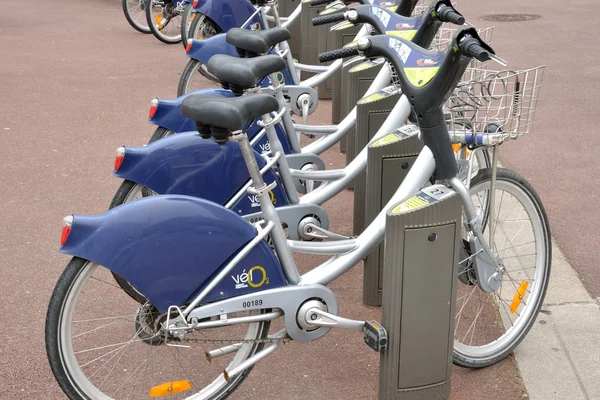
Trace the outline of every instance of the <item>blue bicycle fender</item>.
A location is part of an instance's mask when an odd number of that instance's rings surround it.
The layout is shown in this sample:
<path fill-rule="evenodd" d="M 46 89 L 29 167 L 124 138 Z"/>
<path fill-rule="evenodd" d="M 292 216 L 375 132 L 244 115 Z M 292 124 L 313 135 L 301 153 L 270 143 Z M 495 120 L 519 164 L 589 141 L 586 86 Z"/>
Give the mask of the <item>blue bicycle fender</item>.
<path fill-rule="evenodd" d="M 229 210 L 208 201 L 187 196 L 165 196 L 153 196 L 134 201 L 112 209 L 100 215 L 88 216 L 75 215 L 70 233 L 60 252 L 87 259 L 105 267 L 127 280 L 161 312 L 166 312 L 169 306 L 175 305 L 180 306 L 191 300 L 244 246 L 256 236 L 255 228 Z M 276 257 L 264 239 L 209 293 L 202 303 L 287 285 Z"/>
<path fill-rule="evenodd" d="M 183 95 L 173 100 L 158 99 L 158 105 L 153 117 L 148 119 L 150 123 L 170 130 L 175 133 L 196 131 L 195 121 L 181 115 L 180 111 L 182 102 L 187 96 L 195 94 L 201 94 L 219 97 L 233 97 L 232 91 L 221 89 L 205 89 Z M 292 152 L 288 138 L 281 123 L 275 126 L 277 134 L 283 148 L 285 154 L 291 154 Z M 266 135 L 254 145 L 254 149 L 261 153 L 271 150 Z M 256 123 L 255 119 L 247 130 L 248 137 L 252 140 L 262 129 Z"/>
<path fill-rule="evenodd" d="M 218 54 L 223 54 L 235 57 L 239 57 L 234 46 L 231 45 L 226 42 L 226 34 L 219 34 L 203 40 L 193 39 L 188 42 L 191 43 L 188 51 L 187 51 L 185 56 L 201 62 L 206 65 L 211 57 Z"/>
<path fill-rule="evenodd" d="M 231 141 L 224 145 L 217 144 L 211 139 L 203 139 L 194 131 L 170 136 L 142 147 L 127 147 L 120 169 L 113 174 L 117 177 L 135 182 L 144 186 L 159 194 L 182 194 L 201 198 L 223 205 L 249 181 L 249 174 L 238 144 Z M 276 180 L 279 184 L 273 189 L 274 203 L 278 205 L 287 205 L 288 201 L 282 186 L 274 172 L 270 170 L 263 175 L 266 182 L 270 183 Z M 258 166 L 262 168 L 267 162 L 255 151 Z"/>
<path fill-rule="evenodd" d="M 180 110 L 183 100 L 188 96 L 198 94 L 207 95 L 217 97 L 233 97 L 233 93 L 229 90 L 219 89 L 204 89 L 183 95 L 173 100 L 158 99 L 158 105 L 153 117 L 148 119 L 150 123 L 168 129 L 173 132 L 177 133 L 182 132 L 191 131 L 196 129 L 194 121 L 181 115 Z"/>
<path fill-rule="evenodd" d="M 248 0 L 199 0 L 194 11 L 205 15 L 213 21 L 220 28 L 222 32 L 226 32 L 232 28 L 241 27 L 254 14 L 256 10 Z M 263 29 L 262 23 L 257 13 L 254 17 L 248 27 L 254 29 L 258 28 Z"/>

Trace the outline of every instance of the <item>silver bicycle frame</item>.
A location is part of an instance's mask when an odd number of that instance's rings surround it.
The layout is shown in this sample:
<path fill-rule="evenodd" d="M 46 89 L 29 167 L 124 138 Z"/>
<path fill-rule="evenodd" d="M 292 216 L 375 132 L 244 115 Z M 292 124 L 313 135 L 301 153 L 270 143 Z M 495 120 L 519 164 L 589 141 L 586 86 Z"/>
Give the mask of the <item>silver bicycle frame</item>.
<path fill-rule="evenodd" d="M 375 135 L 350 164 L 343 169 L 337 170 L 311 171 L 291 170 L 283 158 L 283 151 L 273 125 L 278 122 L 279 117 L 285 118 L 288 114 L 284 109 L 274 118 L 269 117 L 269 123 L 263 122 L 276 160 L 281 181 L 287 194 L 290 204 L 311 204 L 320 205 L 337 195 L 365 170 L 367 163 L 368 145 L 378 140 L 391 132 L 404 125 L 411 111 L 410 104 L 406 96 L 402 96 Z M 319 187 L 299 199 L 292 179 L 297 178 L 316 181 L 327 181 L 328 183 Z M 252 183 L 250 180 L 246 185 L 239 190 L 224 207 L 231 208 L 246 192 Z M 275 162 L 268 158 L 266 166 L 260 172 L 265 173 Z"/>
<path fill-rule="evenodd" d="M 320 154 L 334 145 L 346 135 L 356 123 L 356 105 L 352 110 L 339 124 L 335 132 L 328 134 L 301 149 L 303 153 L 311 153 Z M 382 89 L 391 83 L 391 72 L 387 63 L 380 71 L 363 97 L 366 97 Z M 286 125 L 285 129 L 289 129 Z"/>
<path fill-rule="evenodd" d="M 403 95 L 394 107 L 385 121 L 375 135 L 350 164 L 343 169 L 343 175 L 335 180 L 331 181 L 307 194 L 300 199 L 301 204 L 311 203 L 320 205 L 327 201 L 343 190 L 351 182 L 359 176 L 361 172 L 365 169 L 367 164 L 368 146 L 398 128 L 404 125 L 411 112 L 410 104 L 407 98 Z M 301 173 L 303 179 L 314 180 L 325 180 L 337 171 L 305 171 Z M 297 172 L 293 170 L 291 175 L 297 175 Z"/>

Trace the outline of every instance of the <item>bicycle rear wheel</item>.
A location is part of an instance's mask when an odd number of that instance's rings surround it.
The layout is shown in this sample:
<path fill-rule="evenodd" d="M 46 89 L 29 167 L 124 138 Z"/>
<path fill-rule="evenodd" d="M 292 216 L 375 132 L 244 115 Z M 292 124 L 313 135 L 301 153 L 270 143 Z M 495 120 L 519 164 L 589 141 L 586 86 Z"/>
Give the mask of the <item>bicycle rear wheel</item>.
<path fill-rule="evenodd" d="M 188 42 L 189 32 L 194 19 L 197 15 L 193 11 L 192 3 L 187 3 L 184 8 L 184 10 L 182 14 L 181 33 L 182 44 L 185 49 Z"/>
<path fill-rule="evenodd" d="M 146 15 L 147 22 L 150 29 L 157 39 L 167 44 L 173 44 L 181 41 L 181 26 L 182 22 L 181 17 L 183 10 L 177 3 L 170 0 L 147 0 Z"/>
<path fill-rule="evenodd" d="M 177 90 L 177 96 L 182 96 L 182 95 L 203 89 L 214 87 L 215 82 L 220 86 L 219 80 L 207 71 L 205 63 L 192 59 L 188 63 L 181 74 Z"/>
<path fill-rule="evenodd" d="M 484 217 L 493 211 L 494 244 L 489 244 L 497 256 L 502 272 L 502 284 L 497 291 L 490 293 L 482 291 L 477 283 L 477 277 L 472 261 L 478 254 L 469 254 L 468 249 L 460 252 L 466 256 L 459 263 L 454 340 L 454 363 L 462 366 L 476 368 L 492 365 L 508 356 L 525 337 L 534 323 L 543 303 L 549 280 L 551 267 L 551 237 L 548 219 L 541 201 L 533 188 L 521 177 L 512 171 L 499 168 L 497 172 L 494 209 L 490 210 L 491 169 L 483 169 L 472 179 L 470 191 L 477 212 Z M 490 220 L 484 224 L 484 236 L 489 238 Z"/>
<path fill-rule="evenodd" d="M 209 38 L 218 34 L 223 33 L 220 27 L 204 14 L 198 13 L 192 13 L 194 17 L 188 32 L 188 44 L 190 39 L 202 40 Z M 186 79 L 191 80 L 195 78 L 198 73 L 209 80 L 218 84 L 219 80 L 212 74 L 208 71 L 205 64 L 195 60 L 190 60 L 190 62 L 195 61 L 195 69 L 188 71 L 188 76 Z M 187 70 L 187 67 L 180 82 L 180 87 L 182 83 Z M 193 91 L 193 84 L 189 83 L 189 91 Z"/>
<path fill-rule="evenodd" d="M 231 394 L 250 373 L 250 368 L 226 381 L 223 372 L 226 368 L 230 370 L 261 350 L 264 345 L 261 341 L 267 338 L 270 322 L 266 321 L 197 330 L 188 333 L 179 341 L 161 327 L 166 317 L 149 303 L 142 305 L 132 300 L 118 287 L 111 283 L 109 271 L 87 260 L 75 257 L 69 263 L 58 281 L 50 301 L 46 321 L 46 349 L 51 368 L 61 388 L 70 399 L 108 399 L 147 398 L 152 389 L 171 399 L 199 399 L 222 400 Z M 225 352 L 221 341 L 239 345 L 235 351 Z M 215 350 L 219 352 L 208 362 L 206 352 Z M 249 315 L 248 312 L 228 316 L 230 321 L 235 317 Z M 191 387 L 177 393 L 178 388 Z M 271 310 L 260 310 L 264 313 Z"/>
<path fill-rule="evenodd" d="M 140 32 L 147 34 L 152 33 L 147 23 L 146 14 L 146 4 L 148 0 L 122 0 L 122 6 L 125 17 L 129 24 L 135 29 Z"/>

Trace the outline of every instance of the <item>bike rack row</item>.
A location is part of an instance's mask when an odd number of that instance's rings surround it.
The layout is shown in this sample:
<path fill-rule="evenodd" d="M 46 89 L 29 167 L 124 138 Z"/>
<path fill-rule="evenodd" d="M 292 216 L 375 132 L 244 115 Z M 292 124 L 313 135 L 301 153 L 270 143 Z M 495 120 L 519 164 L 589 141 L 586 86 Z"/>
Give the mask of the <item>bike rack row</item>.
<path fill-rule="evenodd" d="M 412 197 L 396 204 L 386 213 L 385 240 L 364 258 L 363 304 L 382 307 L 382 323 L 371 321 L 365 331 L 365 340 L 369 346 L 380 351 L 379 398 L 387 400 L 446 400 L 450 397 L 454 338 L 457 278 L 463 220 L 463 204 L 459 195 L 448 187 L 433 184 Z M 349 185 L 354 195 L 353 218 L 353 234 L 358 235 L 366 229 L 390 200 L 413 166 L 424 146 L 415 125 L 405 125 L 375 141 L 373 139 L 403 95 L 395 84 L 365 96 L 366 91 L 383 68 L 388 68 L 383 58 L 367 60 L 359 56 L 345 61 L 339 71 L 318 87 L 318 99 L 332 99 L 332 123 L 337 124 L 356 107 L 356 123 L 340 143 L 340 151 L 346 155 L 346 163 L 350 164 L 366 146 L 368 168 Z M 280 16 L 287 17 L 302 3 L 301 16 L 289 28 L 292 38 L 289 43 L 292 54 L 301 64 L 318 65 L 320 53 L 342 48 L 353 40 L 361 28 L 344 22 L 332 27 L 328 25 L 313 26 L 312 18 L 342 11 L 347 7 L 341 0 L 329 5 L 313 6 L 309 0 L 279 0 L 277 4 Z M 470 70 L 474 83 L 486 78 L 485 73 L 478 71 L 476 63 Z M 496 111 L 514 113 L 514 104 L 507 104 Z M 486 42 L 490 41 L 492 29 L 483 29 Z M 474 94 L 466 89 L 463 94 L 473 101 Z M 306 79 L 313 73 L 302 71 L 302 79 Z M 475 110 L 469 121 L 478 122 Z M 462 116 L 474 111 L 466 106 Z"/>

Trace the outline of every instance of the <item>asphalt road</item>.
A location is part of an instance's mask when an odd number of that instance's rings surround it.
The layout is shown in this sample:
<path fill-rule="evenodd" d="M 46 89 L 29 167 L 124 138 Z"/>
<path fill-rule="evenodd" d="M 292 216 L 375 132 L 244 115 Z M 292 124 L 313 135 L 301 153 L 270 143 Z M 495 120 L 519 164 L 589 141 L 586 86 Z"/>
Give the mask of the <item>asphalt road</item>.
<path fill-rule="evenodd" d="M 26 3 L 14 8 L 7 0 L 0 1 L 11 12 L 0 15 L 0 162 L 2 167 L 0 205 L 0 313 L 4 322 L 0 328 L 0 399 L 59 399 L 64 397 L 51 375 L 44 350 L 44 322 L 49 296 L 68 258 L 57 251 L 63 216 L 73 213 L 90 214 L 104 212 L 120 182 L 111 175 L 115 149 L 121 145 L 144 145 L 154 129 L 145 122 L 150 100 L 156 97 L 173 98 L 180 73 L 187 61 L 180 45 L 166 46 L 148 35 L 137 34 L 125 21 L 118 0 L 70 1 L 67 10 L 64 1 L 48 0 L 42 6 Z M 592 257 L 600 243 L 596 218 L 599 190 L 592 175 L 597 170 L 594 147 L 595 97 L 599 79 L 593 13 L 600 5 L 592 1 L 571 1 L 567 7 L 559 0 L 532 0 L 525 6 L 514 0 L 500 2 L 461 0 L 459 7 L 478 27 L 491 25 L 476 18 L 494 12 L 529 12 L 543 15 L 539 20 L 523 23 L 497 24 L 493 48 L 515 68 L 549 64 L 535 133 L 503 147 L 502 162 L 525 176 L 535 185 L 544 201 L 552 223 L 553 234 L 593 294 L 600 292 L 600 283 Z M 374 399 L 378 384 L 377 355 L 361 344 L 362 338 L 352 333 L 337 331 L 310 345 L 290 344 L 257 367 L 233 399 Z M 497 366 L 477 371 L 454 368 L 453 399 L 520 399 L 524 390 L 511 357 Z M 361 270 L 359 266 L 330 286 L 340 297 L 340 309 L 347 317 L 378 318 L 379 309 L 361 306 Z M 350 233 L 351 194 L 347 191 L 326 205 L 334 231 Z M 331 168 L 343 166 L 343 158 L 334 150 L 324 155 Z M 328 103 L 324 101 L 314 122 L 329 123 Z M 307 257 L 299 259 L 303 269 L 311 264 Z"/>

